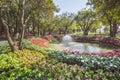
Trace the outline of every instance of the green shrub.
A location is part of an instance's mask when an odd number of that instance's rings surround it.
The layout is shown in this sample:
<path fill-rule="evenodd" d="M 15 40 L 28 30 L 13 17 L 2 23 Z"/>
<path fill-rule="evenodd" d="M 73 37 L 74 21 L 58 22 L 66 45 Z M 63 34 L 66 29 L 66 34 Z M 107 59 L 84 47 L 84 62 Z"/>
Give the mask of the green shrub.
<path fill-rule="evenodd" d="M 7 71 L 19 68 L 21 65 L 19 62 L 20 61 L 18 61 L 12 57 L 8 55 L 5 54 L 1 54 L 0 57 L 0 72 L 2 73 L 3 72 L 7 72 Z"/>
<path fill-rule="evenodd" d="M 9 46 L 10 45 L 3 45 L 5 46 L 0 46 L 0 54 L 5 54 L 11 51 L 11 50 Z"/>
<path fill-rule="evenodd" d="M 83 66 L 89 69 L 95 70 L 98 69 L 102 69 L 106 71 L 120 71 L 120 66 L 119 68 L 120 64 L 119 61 L 120 63 L 120 58 L 118 57 L 107 57 L 93 56 L 89 56 L 83 55 L 79 56 L 79 55 L 68 54 L 64 52 L 54 51 L 49 51 L 49 56 L 50 56 L 58 61 L 64 62 L 70 64 L 77 64 L 81 66 Z"/>

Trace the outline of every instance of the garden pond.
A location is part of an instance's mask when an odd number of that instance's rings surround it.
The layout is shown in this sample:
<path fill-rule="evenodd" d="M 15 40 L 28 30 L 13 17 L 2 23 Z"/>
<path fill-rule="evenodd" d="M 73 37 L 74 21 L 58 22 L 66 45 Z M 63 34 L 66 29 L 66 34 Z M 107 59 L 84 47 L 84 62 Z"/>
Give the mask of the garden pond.
<path fill-rule="evenodd" d="M 100 53 L 111 52 L 114 50 L 109 48 L 103 47 L 102 47 L 98 44 L 88 43 L 74 42 L 70 42 L 66 44 L 65 42 L 59 42 L 61 43 L 54 44 L 50 44 L 50 47 L 51 45 L 53 49 L 62 51 L 63 50 L 77 51 L 81 52 L 82 54 L 82 52 L 93 53 Z"/>

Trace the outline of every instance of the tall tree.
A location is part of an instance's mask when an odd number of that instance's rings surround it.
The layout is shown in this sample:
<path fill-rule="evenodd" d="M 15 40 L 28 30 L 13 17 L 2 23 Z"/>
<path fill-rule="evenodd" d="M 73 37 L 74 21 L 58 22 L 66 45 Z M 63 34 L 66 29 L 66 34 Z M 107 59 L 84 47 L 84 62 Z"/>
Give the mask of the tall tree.
<path fill-rule="evenodd" d="M 58 25 L 59 32 L 64 32 L 62 33 L 67 34 L 69 30 L 70 27 L 74 21 L 74 15 L 71 13 L 66 13 L 68 12 L 64 13 L 61 15 L 59 15 L 59 19 L 60 23 Z"/>
<path fill-rule="evenodd" d="M 23 49 L 22 42 L 22 41 L 24 37 L 26 25 L 27 26 L 29 25 L 27 24 L 30 19 L 32 19 L 31 15 L 34 13 L 48 11 L 48 10 L 55 11 L 56 9 L 55 4 L 54 6 L 53 0 L 35 0 L 33 3 L 33 0 L 2 0 L 0 7 L 1 6 L 0 12 L 1 10 L 0 22 L 4 28 L 4 31 L 6 35 L 12 51 L 21 50 Z M 16 41 L 12 39 L 14 38 L 12 37 L 11 36 L 10 32 L 11 30 L 11 26 L 14 30 L 15 31 L 17 32 L 15 33 L 19 33 L 19 39 L 17 39 L 17 43 L 16 45 Z M 11 14 L 14 12 L 14 15 Z M 3 14 L 4 13 L 6 14 Z M 10 15 L 7 15 L 8 14 Z M 16 31 L 17 30 L 19 31 Z"/>
<path fill-rule="evenodd" d="M 90 9 L 88 10 L 79 11 L 77 15 L 75 16 L 75 20 L 76 22 L 80 27 L 83 32 L 83 36 L 84 34 L 85 36 L 89 34 L 88 33 L 90 30 L 90 28 L 91 30 L 93 26 L 92 26 L 96 21 L 97 20 L 95 16 L 96 16 L 95 12 L 94 12 Z"/>
<path fill-rule="evenodd" d="M 104 22 L 105 20 L 107 25 L 108 23 L 110 27 L 110 37 L 115 37 L 117 32 L 117 24 L 118 24 L 120 19 L 119 15 L 120 11 L 120 1 L 118 0 L 88 0 L 88 4 L 93 6 L 93 8 L 98 14 L 100 19 L 101 18 Z"/>

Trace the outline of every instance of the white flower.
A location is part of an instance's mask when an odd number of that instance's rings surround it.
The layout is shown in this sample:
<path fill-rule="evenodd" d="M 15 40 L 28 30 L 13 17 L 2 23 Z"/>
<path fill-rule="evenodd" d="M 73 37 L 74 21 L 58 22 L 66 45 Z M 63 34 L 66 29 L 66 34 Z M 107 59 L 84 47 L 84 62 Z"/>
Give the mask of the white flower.
<path fill-rule="evenodd" d="M 97 63 L 100 64 L 100 62 Z"/>
<path fill-rule="evenodd" d="M 81 62 L 84 62 L 84 60 L 81 60 Z"/>
<path fill-rule="evenodd" d="M 117 66 L 115 65 L 113 66 L 117 68 Z"/>
<path fill-rule="evenodd" d="M 94 62 L 94 60 L 91 61 Z"/>
<path fill-rule="evenodd" d="M 110 66 L 113 66 L 113 64 L 110 64 Z"/>
<path fill-rule="evenodd" d="M 83 58 L 81 55 L 80 58 Z"/>

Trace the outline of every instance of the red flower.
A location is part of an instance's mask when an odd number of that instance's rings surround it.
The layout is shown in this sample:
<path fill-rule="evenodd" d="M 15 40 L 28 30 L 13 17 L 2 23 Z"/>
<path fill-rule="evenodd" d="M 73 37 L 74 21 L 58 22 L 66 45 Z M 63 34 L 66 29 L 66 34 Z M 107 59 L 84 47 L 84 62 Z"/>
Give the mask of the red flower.
<path fill-rule="evenodd" d="M 36 40 L 31 40 L 30 42 L 33 44 L 40 46 L 44 48 L 48 48 L 49 47 L 44 44 L 49 41 L 45 39 L 38 39 Z"/>

